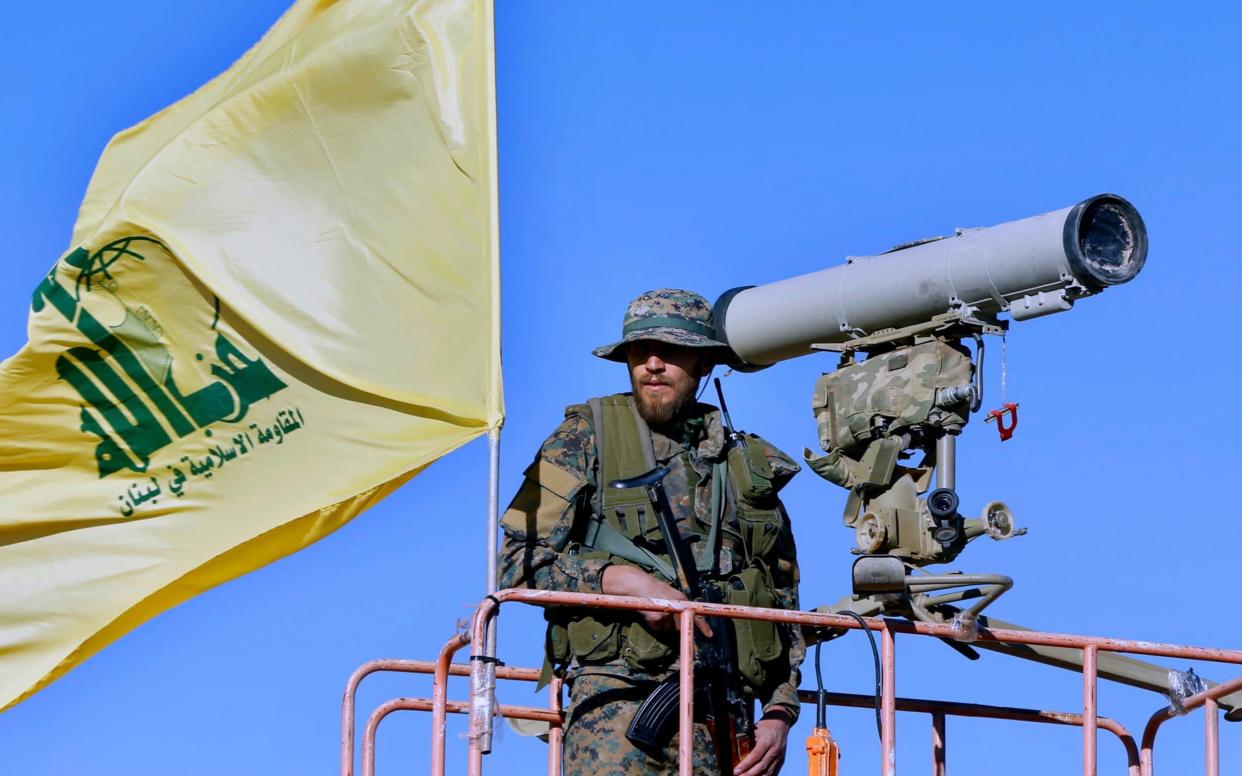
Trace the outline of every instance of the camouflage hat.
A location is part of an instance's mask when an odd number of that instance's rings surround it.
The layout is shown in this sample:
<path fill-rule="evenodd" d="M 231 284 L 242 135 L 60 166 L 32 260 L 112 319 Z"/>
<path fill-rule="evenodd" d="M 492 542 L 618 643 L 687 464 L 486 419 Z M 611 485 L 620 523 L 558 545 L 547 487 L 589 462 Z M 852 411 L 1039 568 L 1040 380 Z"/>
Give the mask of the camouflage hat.
<path fill-rule="evenodd" d="M 692 292 L 678 289 L 659 289 L 644 293 L 632 301 L 627 308 L 623 322 L 622 340 L 594 349 L 592 354 L 611 361 L 626 362 L 626 344 L 640 340 L 654 340 L 691 348 L 712 348 L 715 360 L 722 360 L 729 351 L 728 345 L 718 339 L 711 308 L 704 297 Z"/>

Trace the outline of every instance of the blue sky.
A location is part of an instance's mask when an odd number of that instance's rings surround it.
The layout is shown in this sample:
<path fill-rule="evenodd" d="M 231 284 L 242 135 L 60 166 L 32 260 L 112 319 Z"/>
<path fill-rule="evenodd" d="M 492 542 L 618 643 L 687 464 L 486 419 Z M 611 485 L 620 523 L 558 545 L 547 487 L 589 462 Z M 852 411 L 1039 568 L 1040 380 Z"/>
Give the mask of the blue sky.
<path fill-rule="evenodd" d="M 1228 3 L 962 3 L 498 2 L 497 15 L 506 421 L 501 472 L 505 499 L 565 404 L 624 388 L 623 370 L 589 356 L 589 348 L 615 338 L 626 300 L 653 286 L 691 287 L 712 298 L 732 286 L 773 281 L 962 226 L 989 225 L 1054 209 L 1107 190 L 1128 197 L 1146 218 L 1152 247 L 1143 275 L 1062 315 L 1015 325 L 1008 340 L 1008 398 L 1022 403 L 1018 435 L 1002 446 L 978 419 L 959 445 L 959 486 L 966 513 L 1000 497 L 1031 533 L 1010 543 L 972 546 L 952 567 L 1010 574 L 1017 584 L 993 609 L 996 616 L 1049 630 L 1229 647 L 1242 644 L 1232 592 L 1241 530 L 1231 462 L 1238 419 L 1235 314 L 1242 271 L 1236 259 L 1242 125 L 1236 40 L 1242 12 Z M 483 593 L 486 446 L 477 442 L 438 463 L 385 502 L 319 544 L 160 615 L 0 719 L 4 772 L 18 774 L 326 774 L 336 771 L 340 691 L 353 667 L 372 657 L 431 657 Z M 28 4 L 7 13 L 0 207 L 8 234 L 0 293 L 0 352 L 8 356 L 23 343 L 30 290 L 63 251 L 93 164 L 109 136 L 174 101 L 228 66 L 280 15 L 284 3 L 258 0 Z M 991 654 L 971 665 L 939 644 L 898 640 L 900 694 L 1074 711 L 1082 701 L 1077 676 Z M 834 362 L 809 357 L 725 380 L 734 421 L 796 455 L 816 440 L 808 405 L 814 378 Z M 1076 732 L 951 719 L 948 752 L 954 772 L 1072 773 L 1081 760 Z M 806 472 L 786 490 L 801 553 L 803 606 L 826 605 L 847 591 L 852 533 L 839 523 L 843 494 Z M 412 714 L 386 721 L 379 740 L 380 769 L 425 768 L 428 719 Z M 874 772 L 878 748 L 868 712 L 840 710 L 829 717 L 851 773 Z M 871 656 L 857 635 L 824 648 L 829 688 L 867 692 Z M 513 607 L 501 618 L 501 655 L 513 665 L 538 662 L 540 616 Z M 1202 720 L 1167 725 L 1156 761 L 1175 773 L 1201 769 Z M 1102 688 L 1101 709 L 1138 733 L 1160 698 L 1124 688 Z M 493 772 L 539 773 L 544 745 L 506 734 Z M 925 768 L 929 736 L 925 717 L 907 716 L 899 725 L 901 772 Z M 417 679 L 367 680 L 360 705 L 429 692 Z M 1222 726 L 1224 762 L 1242 757 L 1242 732 Z M 801 771 L 805 722 L 792 735 L 789 774 Z M 1120 747 L 1101 738 L 1101 768 L 1120 769 Z M 450 769 L 462 765 L 461 724 L 450 728 Z M 990 405 L 998 399 L 999 358 L 989 359 Z M 543 703 L 520 687 L 506 701 Z"/>

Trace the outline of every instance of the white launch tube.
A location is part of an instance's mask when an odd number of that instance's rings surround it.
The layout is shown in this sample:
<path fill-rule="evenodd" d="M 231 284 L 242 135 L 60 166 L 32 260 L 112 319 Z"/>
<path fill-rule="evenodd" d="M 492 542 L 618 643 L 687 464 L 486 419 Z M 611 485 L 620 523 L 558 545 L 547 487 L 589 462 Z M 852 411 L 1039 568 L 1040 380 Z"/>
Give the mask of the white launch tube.
<path fill-rule="evenodd" d="M 987 228 L 961 230 L 954 236 L 912 244 L 880 255 L 852 259 L 846 264 L 761 286 L 734 289 L 721 296 L 715 307 L 717 329 L 740 358 L 749 366 L 764 366 L 811 352 L 812 343 L 840 343 L 881 330 L 916 324 L 954 309 L 971 308 L 985 314 L 1008 312 L 1016 321 L 1069 309 L 1075 300 L 1131 279 L 1142 268 L 1147 252 L 1146 228 L 1136 209 L 1123 198 L 1105 193 L 1064 209 Z"/>

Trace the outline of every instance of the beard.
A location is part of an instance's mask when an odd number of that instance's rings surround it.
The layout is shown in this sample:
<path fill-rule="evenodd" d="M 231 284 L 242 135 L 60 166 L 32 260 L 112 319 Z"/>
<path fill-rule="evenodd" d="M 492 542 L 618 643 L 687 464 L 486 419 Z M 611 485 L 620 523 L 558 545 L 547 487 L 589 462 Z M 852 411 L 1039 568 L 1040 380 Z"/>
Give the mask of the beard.
<path fill-rule="evenodd" d="M 674 389 L 669 392 L 664 392 L 659 396 L 651 396 L 640 383 L 632 385 L 637 410 L 640 416 L 651 426 L 662 426 L 678 418 L 692 401 L 697 389 L 697 380 L 681 385 L 663 383 Z"/>

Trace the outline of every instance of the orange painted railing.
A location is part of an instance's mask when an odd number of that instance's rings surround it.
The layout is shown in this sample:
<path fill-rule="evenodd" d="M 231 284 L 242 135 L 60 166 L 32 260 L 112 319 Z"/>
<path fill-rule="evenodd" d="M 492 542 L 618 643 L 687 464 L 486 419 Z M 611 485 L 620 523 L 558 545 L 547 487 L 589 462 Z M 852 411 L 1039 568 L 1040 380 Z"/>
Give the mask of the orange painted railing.
<path fill-rule="evenodd" d="M 485 740 L 489 740 L 495 715 L 549 722 L 549 775 L 559 775 L 562 713 L 559 682 L 552 683 L 548 708 L 503 705 L 493 708 L 494 692 L 489 683 L 489 664 L 497 680 L 538 681 L 539 670 L 495 665 L 485 655 L 486 633 L 501 604 L 513 601 L 544 606 L 567 606 L 668 612 L 676 616 L 680 633 L 680 666 L 693 665 L 695 615 L 773 621 L 820 628 L 857 629 L 864 626 L 850 617 L 832 614 L 628 597 L 511 589 L 487 597 L 476 609 L 469 636 L 458 634 L 444 646 L 437 661 L 378 660 L 363 665 L 350 677 L 343 702 L 341 776 L 353 776 L 355 727 L 353 696 L 363 677 L 378 670 L 433 674 L 433 698 L 400 698 L 381 705 L 370 716 L 364 731 L 363 776 L 374 776 L 374 735 L 381 720 L 395 710 L 432 711 L 432 776 L 445 773 L 445 729 L 447 713 L 470 714 L 467 773 L 482 775 Z M 1165 707 L 1153 713 L 1143 734 L 1141 750 L 1123 725 L 1096 713 L 1097 661 L 1100 651 L 1242 664 L 1242 651 L 1008 629 L 979 629 L 979 640 L 1081 649 L 1083 656 L 1082 714 L 896 697 L 896 639 L 899 634 L 953 638 L 951 626 L 865 617 L 865 627 L 881 633 L 881 774 L 895 776 L 896 711 L 928 713 L 932 722 L 932 776 L 946 776 L 945 716 L 962 716 L 1081 727 L 1083 731 L 1083 774 L 1094 776 L 1097 767 L 1096 732 L 1102 729 L 1116 736 L 1124 749 L 1128 776 L 1154 776 L 1153 751 L 1157 730 L 1175 714 Z M 1218 699 L 1242 688 L 1241 677 L 1188 697 L 1181 705 L 1186 713 L 1202 706 L 1206 712 L 1207 775 L 1219 776 Z M 693 671 L 681 670 L 680 747 L 680 774 L 690 776 L 692 763 Z M 470 676 L 471 697 L 467 702 L 447 700 L 448 676 Z M 827 702 L 835 706 L 872 707 L 873 697 L 829 692 Z M 453 655 L 469 642 L 472 660 L 469 665 L 451 663 Z M 802 692 L 802 702 L 813 702 L 815 694 Z"/>

